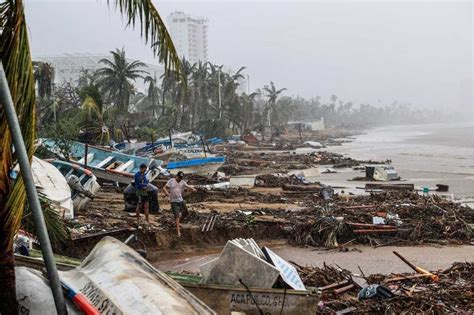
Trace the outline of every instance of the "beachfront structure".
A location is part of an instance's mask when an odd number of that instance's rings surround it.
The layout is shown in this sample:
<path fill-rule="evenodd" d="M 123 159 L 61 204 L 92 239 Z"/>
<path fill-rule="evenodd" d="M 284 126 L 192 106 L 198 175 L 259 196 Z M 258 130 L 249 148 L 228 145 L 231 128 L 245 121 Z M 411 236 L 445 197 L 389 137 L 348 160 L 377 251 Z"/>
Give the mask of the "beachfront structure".
<path fill-rule="evenodd" d="M 300 126 L 304 129 L 307 129 L 315 131 L 325 130 L 324 118 L 322 117 L 321 119 L 312 121 L 288 121 L 287 126 L 295 130 L 299 130 Z"/>
<path fill-rule="evenodd" d="M 207 36 L 208 30 L 208 19 L 204 17 L 194 17 L 177 11 L 170 14 L 167 19 L 167 26 L 172 38 L 178 53 L 182 57 L 184 57 L 192 64 L 196 63 L 200 61 L 204 62 L 208 61 L 208 40 Z"/>
<path fill-rule="evenodd" d="M 64 54 L 52 56 L 33 57 L 34 61 L 46 62 L 52 65 L 54 72 L 54 83 L 57 85 L 67 81 L 75 82 L 79 79 L 82 70 L 88 70 L 92 72 L 104 66 L 104 65 L 98 62 L 102 59 L 111 59 L 111 54 L 105 54 L 73 53 L 64 53 Z M 164 68 L 160 65 L 146 64 L 143 70 L 147 71 L 151 77 L 156 77 L 158 80 L 164 72 Z M 135 83 L 137 90 L 143 92 L 147 89 L 142 79 L 138 79 Z M 126 58 L 128 62 L 132 62 L 135 59 Z"/>

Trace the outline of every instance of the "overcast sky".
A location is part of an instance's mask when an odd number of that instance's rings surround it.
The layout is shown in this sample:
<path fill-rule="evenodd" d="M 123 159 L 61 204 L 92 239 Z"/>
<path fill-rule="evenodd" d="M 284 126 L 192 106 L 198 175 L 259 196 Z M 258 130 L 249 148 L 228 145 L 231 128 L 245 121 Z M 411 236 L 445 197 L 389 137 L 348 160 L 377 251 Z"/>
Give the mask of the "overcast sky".
<path fill-rule="evenodd" d="M 474 71 L 473 3 L 469 1 L 421 1 L 416 2 L 360 1 L 335 2 L 331 1 L 227 1 L 211 2 L 196 0 L 187 2 L 167 1 L 153 1 L 164 19 L 173 11 L 178 10 L 189 14 L 208 17 L 210 21 L 209 32 L 209 57 L 212 62 L 227 65 L 235 69 L 245 66 L 250 77 L 250 85 L 252 90 L 274 81 L 277 88 L 286 87 L 288 95 L 300 95 L 306 97 L 320 96 L 326 100 L 334 93 L 341 98 L 359 103 L 390 103 L 395 100 L 425 107 L 459 107 L 460 96 L 473 90 L 461 92 L 461 85 L 472 79 Z M 26 0 L 27 21 L 30 29 L 33 57 L 73 52 L 105 53 L 118 47 L 124 46 L 129 57 L 155 63 L 150 50 L 140 38 L 139 31 L 127 30 L 120 15 L 107 7 L 107 1 L 84 0 L 73 1 Z"/>

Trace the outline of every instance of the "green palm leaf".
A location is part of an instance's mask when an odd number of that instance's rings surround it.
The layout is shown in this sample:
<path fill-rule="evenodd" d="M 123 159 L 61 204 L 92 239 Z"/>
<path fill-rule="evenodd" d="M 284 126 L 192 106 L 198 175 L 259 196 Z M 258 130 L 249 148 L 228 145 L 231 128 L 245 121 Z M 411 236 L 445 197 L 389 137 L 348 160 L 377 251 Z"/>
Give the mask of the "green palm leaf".
<path fill-rule="evenodd" d="M 153 4 L 151 0 L 116 0 L 116 6 L 119 10 L 127 19 L 127 26 L 135 27 L 138 21 L 140 26 L 141 36 L 144 37 L 146 42 L 151 44 L 154 53 L 158 58 L 160 62 L 164 64 L 166 72 L 173 69 L 180 75 L 182 71 L 182 67 L 179 56 L 175 48 L 170 35 L 166 28 L 164 22 Z M 110 5 L 110 0 L 107 1 Z"/>
<path fill-rule="evenodd" d="M 25 144 L 31 159 L 34 151 L 35 130 L 36 126 L 35 117 L 35 84 L 28 37 L 28 31 L 25 19 L 23 0 L 0 0 L 0 56 L 5 72 L 13 102 L 17 113 Z M 12 250 L 13 238 L 20 226 L 25 202 L 26 194 L 21 174 L 12 186 L 9 175 L 17 159 L 13 156 L 12 141 L 3 109 L 0 105 L 0 259 L 1 265 L 0 278 L 3 282 L 4 287 L 0 292 L 0 313 L 16 313 L 15 287 Z M 115 5 L 128 20 L 127 25 L 134 26 L 139 22 L 142 36 L 150 43 L 154 53 L 164 65 L 167 73 L 172 69 L 181 74 L 181 66 L 179 58 L 166 27 L 151 0 L 118 0 Z M 140 65 L 132 64 L 132 71 Z"/>
<path fill-rule="evenodd" d="M 11 94 L 16 110 L 26 147 L 30 158 L 34 153 L 35 125 L 35 84 L 28 39 L 27 27 L 25 22 L 24 9 L 21 1 L 10 0 L 0 4 L 0 26 L 3 30 L 0 37 L 0 54 L 5 71 Z M 0 229 L 6 232 L 8 238 L 0 238 L 1 245 L 8 248 L 12 245 L 13 237 L 16 233 L 20 225 L 26 196 L 23 182 L 21 176 L 11 188 L 9 173 L 16 161 L 12 154 L 12 141 L 3 110 L 0 110 L 0 132 L 2 136 L 0 140 L 1 163 L 0 167 L 0 195 L 7 196 L 7 200 L 0 198 Z"/>

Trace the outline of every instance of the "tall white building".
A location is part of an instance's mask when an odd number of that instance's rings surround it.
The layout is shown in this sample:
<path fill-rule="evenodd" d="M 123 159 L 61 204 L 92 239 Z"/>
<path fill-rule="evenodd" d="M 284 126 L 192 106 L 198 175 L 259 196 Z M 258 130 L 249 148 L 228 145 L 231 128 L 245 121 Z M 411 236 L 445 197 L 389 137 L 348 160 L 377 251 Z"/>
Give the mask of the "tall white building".
<path fill-rule="evenodd" d="M 208 19 L 204 17 L 193 17 L 188 15 L 183 12 L 173 12 L 167 17 L 168 28 L 178 53 L 180 56 L 184 57 L 192 64 L 196 63 L 200 61 L 204 62 L 208 61 L 208 39 L 207 35 L 208 29 Z"/>
<path fill-rule="evenodd" d="M 88 70 L 93 72 L 100 68 L 104 67 L 104 64 L 98 62 L 102 59 L 109 59 L 113 58 L 110 54 L 106 55 L 97 55 L 85 53 L 64 53 L 64 54 L 53 56 L 42 56 L 34 57 L 32 60 L 50 63 L 54 70 L 54 84 L 60 84 L 66 81 L 76 82 L 79 78 L 82 70 Z M 148 72 L 151 77 L 156 77 L 159 82 L 164 70 L 162 65 L 154 65 L 146 63 L 146 66 L 142 69 Z M 147 89 L 143 79 L 137 79 L 134 84 L 139 92 L 143 92 Z M 128 62 L 132 62 L 134 59 L 126 58 Z"/>

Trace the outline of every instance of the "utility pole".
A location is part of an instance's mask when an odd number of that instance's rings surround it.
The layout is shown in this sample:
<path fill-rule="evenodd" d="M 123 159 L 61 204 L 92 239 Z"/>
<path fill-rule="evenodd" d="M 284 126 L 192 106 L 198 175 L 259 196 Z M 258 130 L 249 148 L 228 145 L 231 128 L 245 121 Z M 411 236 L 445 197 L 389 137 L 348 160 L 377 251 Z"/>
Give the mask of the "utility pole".
<path fill-rule="evenodd" d="M 247 94 L 250 95 L 250 79 L 248 73 L 247 76 Z"/>
<path fill-rule="evenodd" d="M 222 117 L 222 110 L 221 93 L 221 83 L 220 79 L 221 67 L 219 67 L 218 76 L 218 94 L 219 112 L 219 119 L 223 118 Z"/>

